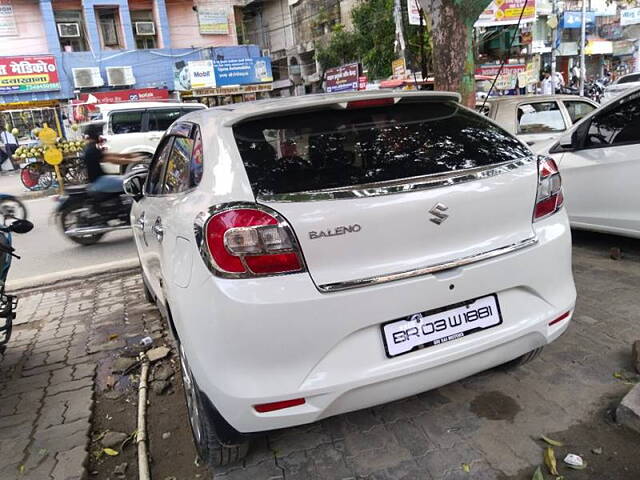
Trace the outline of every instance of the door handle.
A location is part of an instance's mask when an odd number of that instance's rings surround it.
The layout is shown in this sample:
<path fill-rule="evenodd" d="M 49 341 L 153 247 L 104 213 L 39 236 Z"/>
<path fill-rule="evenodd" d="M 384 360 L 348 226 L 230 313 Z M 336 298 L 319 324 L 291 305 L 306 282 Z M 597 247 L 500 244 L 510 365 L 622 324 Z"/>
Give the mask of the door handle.
<path fill-rule="evenodd" d="M 141 231 L 143 231 L 145 226 L 145 219 L 144 212 L 135 222 L 133 225 L 133 227 Z"/>
<path fill-rule="evenodd" d="M 161 221 L 160 217 L 158 217 L 155 223 L 152 228 L 152 231 L 156 237 L 156 238 L 160 243 L 163 239 L 164 231 Z"/>

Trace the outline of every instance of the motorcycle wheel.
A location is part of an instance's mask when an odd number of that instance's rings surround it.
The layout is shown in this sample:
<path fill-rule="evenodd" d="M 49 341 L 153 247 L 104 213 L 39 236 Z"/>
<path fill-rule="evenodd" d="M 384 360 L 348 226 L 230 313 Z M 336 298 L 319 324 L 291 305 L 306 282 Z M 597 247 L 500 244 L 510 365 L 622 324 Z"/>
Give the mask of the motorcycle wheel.
<path fill-rule="evenodd" d="M 69 229 L 78 227 L 79 219 L 79 215 L 78 211 L 87 207 L 81 206 L 77 206 L 66 210 L 62 211 L 59 217 L 60 219 L 60 223 L 63 233 L 72 241 L 78 244 L 86 246 L 96 244 L 104 235 L 104 233 L 93 234 L 78 236 L 71 236 L 64 233 Z"/>

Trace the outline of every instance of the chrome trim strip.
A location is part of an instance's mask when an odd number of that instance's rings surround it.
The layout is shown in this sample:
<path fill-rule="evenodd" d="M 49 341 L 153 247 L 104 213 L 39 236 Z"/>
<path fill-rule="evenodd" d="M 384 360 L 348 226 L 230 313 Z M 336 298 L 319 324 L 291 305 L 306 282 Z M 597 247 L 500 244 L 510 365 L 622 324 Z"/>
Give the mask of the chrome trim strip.
<path fill-rule="evenodd" d="M 527 239 L 514 244 L 455 260 L 412 270 L 355 280 L 318 285 L 318 289 L 323 293 L 328 293 L 347 290 L 392 282 L 444 271 L 497 257 L 506 254 L 535 245 L 539 240 L 535 237 L 531 237 Z"/>
<path fill-rule="evenodd" d="M 529 156 L 496 164 L 440 174 L 435 174 L 360 185 L 295 193 L 277 194 L 257 194 L 257 201 L 270 202 L 300 202 L 362 198 L 424 190 L 453 185 L 496 176 L 521 167 L 535 160 L 536 156 Z"/>

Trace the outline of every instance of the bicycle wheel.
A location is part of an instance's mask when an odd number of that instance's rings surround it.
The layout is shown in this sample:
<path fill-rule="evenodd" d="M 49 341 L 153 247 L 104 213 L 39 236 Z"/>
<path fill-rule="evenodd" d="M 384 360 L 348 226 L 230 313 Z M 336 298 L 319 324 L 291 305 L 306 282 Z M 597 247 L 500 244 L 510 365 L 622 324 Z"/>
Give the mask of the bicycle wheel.
<path fill-rule="evenodd" d="M 53 173 L 51 169 L 39 162 L 35 162 L 27 165 L 21 170 L 21 181 L 25 187 L 31 190 L 42 190 L 51 187 L 53 180 Z"/>

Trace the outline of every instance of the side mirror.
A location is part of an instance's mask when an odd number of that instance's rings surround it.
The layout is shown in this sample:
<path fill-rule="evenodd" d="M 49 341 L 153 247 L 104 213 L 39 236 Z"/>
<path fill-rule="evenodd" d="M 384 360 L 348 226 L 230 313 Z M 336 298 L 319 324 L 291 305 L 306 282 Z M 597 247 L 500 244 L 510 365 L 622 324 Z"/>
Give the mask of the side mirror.
<path fill-rule="evenodd" d="M 549 153 L 557 153 L 575 150 L 577 144 L 576 137 L 576 133 L 575 131 L 572 133 L 568 133 L 560 137 L 558 141 L 550 148 Z"/>
<path fill-rule="evenodd" d="M 139 164 L 134 166 L 126 176 L 123 182 L 123 186 L 125 193 L 136 201 L 140 200 L 144 195 L 144 185 L 149 172 L 149 166 L 146 164 Z"/>
<path fill-rule="evenodd" d="M 24 234 L 29 232 L 33 229 L 34 225 L 28 220 L 19 219 L 11 223 L 8 228 L 12 232 L 19 234 Z"/>

